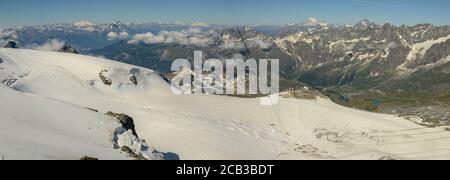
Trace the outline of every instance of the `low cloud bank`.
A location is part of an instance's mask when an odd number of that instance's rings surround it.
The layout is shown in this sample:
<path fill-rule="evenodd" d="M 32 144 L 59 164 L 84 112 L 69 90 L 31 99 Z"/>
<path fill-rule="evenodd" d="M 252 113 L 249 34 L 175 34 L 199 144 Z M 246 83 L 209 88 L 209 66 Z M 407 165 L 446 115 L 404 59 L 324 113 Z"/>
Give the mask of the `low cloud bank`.
<path fill-rule="evenodd" d="M 204 47 L 213 44 L 215 40 L 220 36 L 216 31 L 212 30 L 207 30 L 209 31 L 204 32 L 197 28 L 190 28 L 190 29 L 179 31 L 162 31 L 158 34 L 154 34 L 150 32 L 139 34 L 134 35 L 128 43 L 133 44 L 141 43 L 152 44 L 159 44 L 164 43 L 168 44 L 172 43 L 186 45 L 194 45 Z"/>
<path fill-rule="evenodd" d="M 127 40 L 131 37 L 130 36 L 128 32 L 122 32 L 118 33 L 114 32 L 111 32 L 107 34 L 107 38 L 109 41 L 120 40 Z"/>
<path fill-rule="evenodd" d="M 66 42 L 55 39 L 54 39 L 47 41 L 45 44 L 32 46 L 31 48 L 36 50 L 51 51 L 58 51 L 62 49 L 64 47 L 65 43 Z"/>
<path fill-rule="evenodd" d="M 92 32 L 96 30 L 95 25 L 95 24 L 89 21 L 78 21 L 80 22 L 75 22 L 74 25 L 78 28 L 85 31 Z"/>

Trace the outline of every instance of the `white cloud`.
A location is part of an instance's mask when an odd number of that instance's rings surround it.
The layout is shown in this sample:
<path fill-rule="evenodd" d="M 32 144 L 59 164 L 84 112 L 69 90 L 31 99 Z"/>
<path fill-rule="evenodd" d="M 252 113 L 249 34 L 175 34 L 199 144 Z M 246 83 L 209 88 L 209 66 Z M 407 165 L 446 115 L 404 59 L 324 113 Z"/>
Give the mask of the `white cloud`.
<path fill-rule="evenodd" d="M 107 37 L 109 41 L 120 40 L 126 40 L 130 38 L 130 37 L 129 33 L 125 32 L 115 33 L 117 32 L 111 32 L 107 34 Z"/>
<path fill-rule="evenodd" d="M 37 45 L 30 47 L 33 49 L 47 51 L 58 51 L 62 49 L 66 42 L 55 39 L 51 39 L 53 40 L 46 41 L 48 42 L 42 45 Z"/>
<path fill-rule="evenodd" d="M 208 46 L 214 44 L 222 36 L 217 31 L 213 30 L 202 31 L 201 29 L 197 28 L 191 28 L 186 30 L 178 31 L 162 31 L 158 34 L 154 34 L 150 32 L 139 34 L 134 35 L 128 42 L 130 44 L 146 43 L 147 44 L 161 44 L 163 43 L 168 44 L 170 43 L 186 45 L 194 45 L 202 47 Z M 256 48 L 266 49 L 270 48 L 273 44 L 272 40 L 265 39 L 262 37 L 258 36 L 253 38 L 245 40 L 249 48 Z M 238 49 L 244 47 L 241 40 L 235 40 L 231 41 L 228 41 L 220 46 L 220 48 L 227 49 Z M 117 37 L 117 34 L 111 34 L 110 37 Z"/>
<path fill-rule="evenodd" d="M 270 48 L 273 44 L 274 43 L 267 40 L 260 39 L 257 39 L 249 41 L 249 46 L 252 47 L 259 47 L 261 49 L 266 49 Z"/>
<path fill-rule="evenodd" d="M 317 25 L 318 21 L 318 20 L 312 17 L 309 17 L 304 23 L 305 25 L 312 26 Z"/>
<path fill-rule="evenodd" d="M 134 35 L 130 41 L 127 42 L 130 44 L 136 44 L 142 42 L 149 44 L 163 43 L 164 39 L 158 39 L 153 33 L 149 32 L 148 33 L 140 34 L 138 34 Z"/>
<path fill-rule="evenodd" d="M 197 28 L 190 28 L 190 29 L 179 31 L 162 31 L 156 35 L 150 32 L 142 34 L 135 34 L 129 42 L 131 44 L 136 44 L 141 42 L 149 44 L 172 43 L 186 45 L 206 46 L 211 45 L 218 36 L 218 33 L 212 30 L 204 32 Z"/>
<path fill-rule="evenodd" d="M 209 27 L 209 25 L 205 23 L 197 22 L 194 23 L 190 26 L 195 27 Z"/>
<path fill-rule="evenodd" d="M 75 22 L 74 25 L 80 29 L 85 31 L 92 32 L 96 30 L 95 28 L 95 24 L 89 21 L 82 20 L 84 21 Z"/>
<path fill-rule="evenodd" d="M 75 22 L 75 26 L 82 28 L 90 27 L 94 26 L 94 22 L 93 24 L 92 22 L 83 20 L 84 21 Z"/>
<path fill-rule="evenodd" d="M 174 23 L 176 25 L 185 26 L 188 24 L 186 22 L 178 21 Z"/>
<path fill-rule="evenodd" d="M 327 26 L 327 23 L 322 21 L 320 21 L 312 17 L 309 17 L 303 24 L 307 26 L 316 26 L 318 25 L 323 26 Z"/>

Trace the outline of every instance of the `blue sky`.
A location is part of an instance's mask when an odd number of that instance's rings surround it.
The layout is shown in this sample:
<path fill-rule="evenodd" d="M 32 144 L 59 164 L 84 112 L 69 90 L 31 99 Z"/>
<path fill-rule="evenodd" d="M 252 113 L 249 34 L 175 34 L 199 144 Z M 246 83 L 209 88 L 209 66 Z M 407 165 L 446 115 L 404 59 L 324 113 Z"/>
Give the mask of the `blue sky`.
<path fill-rule="evenodd" d="M 140 22 L 155 21 L 172 22 L 176 21 L 201 22 L 220 24 L 283 24 L 303 21 L 309 17 L 313 17 L 330 22 L 342 24 L 353 24 L 363 18 L 367 18 L 378 23 L 389 22 L 395 24 L 405 24 L 409 25 L 426 22 L 441 25 L 450 25 L 450 0 L 75 0 L 1 0 L 0 5 L 0 26 L 30 25 L 63 22 L 73 22 L 81 20 L 90 20 L 94 22 L 110 22 L 118 20 L 126 22 Z"/>

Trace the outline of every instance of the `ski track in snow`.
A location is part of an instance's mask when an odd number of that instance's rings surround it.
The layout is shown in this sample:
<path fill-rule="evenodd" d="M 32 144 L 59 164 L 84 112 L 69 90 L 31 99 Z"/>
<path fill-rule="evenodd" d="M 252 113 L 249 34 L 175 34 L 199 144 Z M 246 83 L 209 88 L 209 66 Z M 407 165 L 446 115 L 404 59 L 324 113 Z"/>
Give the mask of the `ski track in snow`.
<path fill-rule="evenodd" d="M 0 155 L 17 159 L 25 158 L 38 159 L 75 159 L 85 155 L 90 155 L 110 159 L 123 159 L 127 156 L 112 149 L 111 130 L 118 125 L 102 114 L 109 111 L 127 114 L 134 119 L 139 137 L 159 151 L 174 153 L 181 159 L 378 159 L 389 157 L 400 159 L 450 159 L 450 132 L 443 128 L 425 128 L 398 117 L 355 110 L 337 105 L 326 99 L 310 100 L 282 99 L 275 107 L 259 105 L 259 99 L 244 99 L 228 97 L 204 95 L 177 96 L 172 94 L 169 85 L 151 70 L 108 60 L 86 56 L 62 53 L 15 49 L 0 49 L 0 81 L 4 83 L 0 87 Z M 108 75 L 112 82 L 111 86 L 106 85 L 99 79 L 99 73 L 103 70 L 108 70 Z M 141 70 L 137 75 L 138 85 L 131 84 L 129 75 L 137 69 Z M 6 83 L 8 79 L 17 79 L 12 83 Z M 85 108 L 97 109 L 98 113 Z M 87 129 L 90 133 L 83 132 Z"/>

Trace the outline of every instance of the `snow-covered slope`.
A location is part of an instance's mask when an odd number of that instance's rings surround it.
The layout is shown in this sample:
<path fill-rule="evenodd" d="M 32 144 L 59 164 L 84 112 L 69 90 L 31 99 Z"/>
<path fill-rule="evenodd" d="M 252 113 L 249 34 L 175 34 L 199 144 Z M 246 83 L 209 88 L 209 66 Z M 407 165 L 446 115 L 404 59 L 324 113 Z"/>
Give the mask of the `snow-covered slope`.
<path fill-rule="evenodd" d="M 78 159 L 86 155 L 93 156 L 105 159 L 125 158 L 125 155 L 121 155 L 118 151 L 114 151 L 112 137 L 113 129 L 120 127 L 119 123 L 111 120 L 97 113 L 70 104 L 32 95 L 20 93 L 1 85 L 0 88 L 0 153 L 4 159 Z"/>
<path fill-rule="evenodd" d="M 113 130 L 121 125 L 103 114 L 109 111 L 127 114 L 134 119 L 138 136 L 157 150 L 168 154 L 167 159 L 355 159 L 377 159 L 389 157 L 403 159 L 450 159 L 450 132 L 442 128 L 425 128 L 404 119 L 392 116 L 359 111 L 339 106 L 326 99 L 312 100 L 281 99 L 280 103 L 274 106 L 259 106 L 259 99 L 244 99 L 218 96 L 200 95 L 175 96 L 171 93 L 169 85 L 151 70 L 98 58 L 71 54 L 11 49 L 0 49 L 0 79 L 3 83 L 0 87 L 0 153 L 11 159 L 74 159 L 87 155 L 108 159 L 119 159 L 127 157 L 113 149 Z M 104 78 L 111 81 L 110 85 L 104 83 L 99 76 L 100 72 Z M 137 83 L 132 82 L 130 77 L 134 77 Z M 98 113 L 86 108 L 98 110 Z"/>

